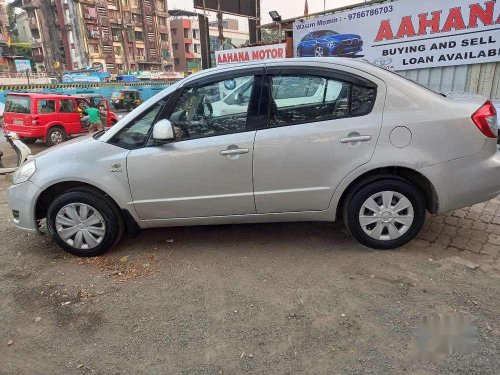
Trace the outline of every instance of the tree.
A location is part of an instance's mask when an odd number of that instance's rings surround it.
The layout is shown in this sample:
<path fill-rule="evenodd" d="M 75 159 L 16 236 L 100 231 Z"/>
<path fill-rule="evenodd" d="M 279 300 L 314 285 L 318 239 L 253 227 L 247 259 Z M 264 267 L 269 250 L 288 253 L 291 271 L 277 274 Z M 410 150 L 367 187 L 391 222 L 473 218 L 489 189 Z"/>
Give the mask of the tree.
<path fill-rule="evenodd" d="M 262 42 L 267 43 L 275 43 L 279 41 L 279 31 L 275 29 L 262 29 L 261 32 L 261 36 Z"/>

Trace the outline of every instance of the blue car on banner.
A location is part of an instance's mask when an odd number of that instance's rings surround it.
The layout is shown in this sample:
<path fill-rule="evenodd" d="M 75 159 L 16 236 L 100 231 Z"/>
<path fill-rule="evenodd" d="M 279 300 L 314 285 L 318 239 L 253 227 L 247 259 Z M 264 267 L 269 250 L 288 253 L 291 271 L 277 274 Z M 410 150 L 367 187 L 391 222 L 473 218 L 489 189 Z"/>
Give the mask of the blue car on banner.
<path fill-rule="evenodd" d="M 319 31 L 314 31 L 306 35 L 299 43 L 297 47 L 297 57 L 313 57 L 334 56 L 338 57 L 345 56 L 353 56 L 362 51 L 363 43 L 362 39 L 359 35 L 353 34 L 340 34 L 331 30 L 323 30 Z"/>

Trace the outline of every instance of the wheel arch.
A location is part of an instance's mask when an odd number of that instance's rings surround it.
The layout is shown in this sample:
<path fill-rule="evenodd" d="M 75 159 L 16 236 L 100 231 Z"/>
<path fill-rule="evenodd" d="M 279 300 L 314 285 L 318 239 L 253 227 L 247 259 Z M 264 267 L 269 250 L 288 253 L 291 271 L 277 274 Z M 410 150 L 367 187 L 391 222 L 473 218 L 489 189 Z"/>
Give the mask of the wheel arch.
<path fill-rule="evenodd" d="M 50 205 L 57 197 L 66 192 L 73 190 L 83 190 L 93 193 L 106 199 L 114 206 L 116 213 L 119 217 L 124 222 L 128 232 L 137 232 L 139 227 L 133 215 L 126 209 L 120 206 L 115 198 L 102 189 L 86 182 L 78 181 L 64 181 L 56 183 L 45 188 L 39 195 L 36 200 L 35 207 L 35 220 L 37 221 L 45 218 Z"/>
<path fill-rule="evenodd" d="M 435 213 L 438 212 L 439 200 L 437 192 L 434 186 L 428 178 L 416 170 L 407 167 L 397 166 L 388 166 L 386 167 L 380 167 L 361 174 L 348 183 L 347 187 L 343 190 L 336 207 L 336 217 L 341 219 L 346 199 L 350 193 L 353 193 L 369 183 L 383 179 L 400 179 L 412 183 L 422 194 L 425 200 L 426 209 L 431 213 Z"/>
<path fill-rule="evenodd" d="M 59 128 L 67 132 L 65 127 L 62 123 L 58 122 L 55 122 L 51 123 L 46 126 L 45 137 L 46 137 L 50 130 L 54 128 Z"/>

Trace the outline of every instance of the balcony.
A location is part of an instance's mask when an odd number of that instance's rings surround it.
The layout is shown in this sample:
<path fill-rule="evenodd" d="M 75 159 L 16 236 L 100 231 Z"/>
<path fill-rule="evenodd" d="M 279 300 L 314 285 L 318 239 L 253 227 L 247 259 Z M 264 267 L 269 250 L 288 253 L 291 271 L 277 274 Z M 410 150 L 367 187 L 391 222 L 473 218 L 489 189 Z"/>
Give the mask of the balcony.
<path fill-rule="evenodd" d="M 185 52 L 185 58 L 188 59 L 194 59 L 195 55 L 194 57 L 194 53 L 190 52 Z"/>
<path fill-rule="evenodd" d="M 29 25 L 30 29 L 38 29 L 38 25 L 36 19 L 34 18 L 30 18 L 29 21 Z"/>
<path fill-rule="evenodd" d="M 193 43 L 193 39 L 191 38 L 184 38 L 184 43 L 187 44 L 191 44 Z"/>

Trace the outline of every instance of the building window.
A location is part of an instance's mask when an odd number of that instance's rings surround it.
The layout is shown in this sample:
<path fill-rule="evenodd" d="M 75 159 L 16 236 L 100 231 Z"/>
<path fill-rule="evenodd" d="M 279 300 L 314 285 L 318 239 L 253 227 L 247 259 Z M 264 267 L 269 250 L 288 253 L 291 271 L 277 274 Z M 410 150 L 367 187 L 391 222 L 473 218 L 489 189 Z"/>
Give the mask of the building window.
<path fill-rule="evenodd" d="M 75 44 L 73 43 L 71 43 L 71 49 L 75 49 Z"/>
<path fill-rule="evenodd" d="M 194 45 L 194 53 L 199 53 L 199 45 L 195 44 Z"/>
<path fill-rule="evenodd" d="M 144 48 L 137 48 L 137 55 L 141 57 L 144 57 Z"/>
<path fill-rule="evenodd" d="M 178 45 L 179 44 L 175 43 L 173 45 L 174 50 L 178 50 Z"/>
<path fill-rule="evenodd" d="M 184 38 L 189 38 L 189 29 L 184 29 Z"/>
<path fill-rule="evenodd" d="M 190 53 L 191 52 L 190 49 L 190 45 L 189 44 L 185 44 L 185 51 L 186 53 Z"/>
<path fill-rule="evenodd" d="M 121 56 L 122 54 L 122 50 L 121 46 L 115 46 L 114 48 L 114 52 L 116 56 Z"/>
<path fill-rule="evenodd" d="M 160 33 L 160 37 L 161 41 L 166 42 L 168 41 L 168 35 L 164 33 Z"/>
<path fill-rule="evenodd" d="M 173 35 L 177 35 L 177 28 L 172 28 L 171 31 Z"/>
<path fill-rule="evenodd" d="M 180 64 L 180 59 L 178 58 L 174 58 L 174 64 L 177 68 Z"/>
<path fill-rule="evenodd" d="M 197 31 L 198 30 L 194 29 L 193 28 L 192 33 L 194 39 L 198 39 L 197 35 Z"/>
<path fill-rule="evenodd" d="M 92 48 L 93 53 L 99 53 L 99 46 L 98 44 L 94 44 L 93 43 Z"/>
<path fill-rule="evenodd" d="M 136 40 L 140 40 L 140 41 L 144 40 L 143 32 L 137 31 L 135 31 L 134 35 Z"/>

